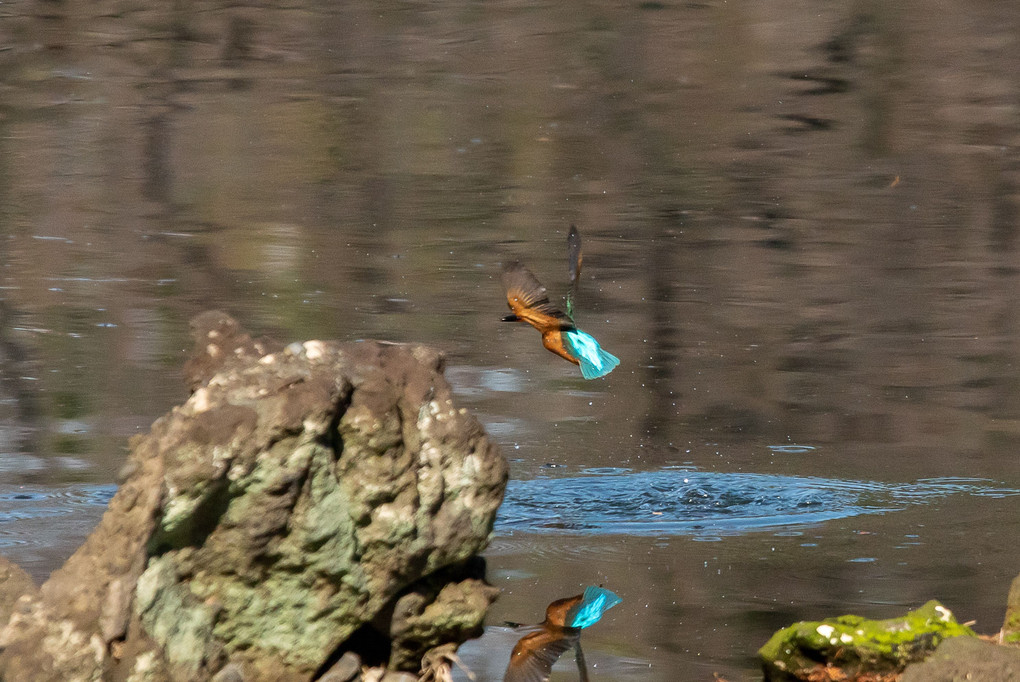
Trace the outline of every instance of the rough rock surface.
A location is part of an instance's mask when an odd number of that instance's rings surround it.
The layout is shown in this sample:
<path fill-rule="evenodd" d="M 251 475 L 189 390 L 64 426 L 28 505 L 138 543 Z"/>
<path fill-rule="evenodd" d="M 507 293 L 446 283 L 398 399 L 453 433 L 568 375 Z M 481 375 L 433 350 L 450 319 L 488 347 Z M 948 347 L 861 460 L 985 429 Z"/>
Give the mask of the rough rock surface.
<path fill-rule="evenodd" d="M 1009 590 L 1007 600 L 1007 605 L 1002 630 L 1002 642 L 1010 644 L 1020 645 L 1020 574 L 1013 580 Z"/>
<path fill-rule="evenodd" d="M 1001 646 L 972 637 L 957 637 L 943 641 L 925 662 L 908 665 L 899 682 L 1020 682 L 1020 649 L 1006 646 Z"/>
<path fill-rule="evenodd" d="M 10 680 L 201 680 L 206 679 L 307 680 L 327 671 L 351 651 L 364 663 L 417 672 L 424 653 L 449 642 L 461 642 L 477 631 L 496 591 L 483 583 L 477 555 L 486 545 L 507 479 L 507 464 L 476 421 L 453 405 L 440 354 L 422 346 L 367 342 L 342 344 L 312 341 L 285 347 L 251 340 L 226 314 L 209 312 L 195 320 L 196 354 L 186 367 L 193 393 L 187 402 L 156 422 L 148 435 L 134 438 L 124 480 L 97 529 L 34 598 L 24 598 L 0 636 L 0 678 Z"/>
<path fill-rule="evenodd" d="M 944 639 L 961 636 L 976 636 L 969 628 L 957 622 L 951 612 L 937 601 L 933 600 L 901 617 L 882 620 L 869 620 L 859 616 L 847 615 L 816 622 L 800 622 L 777 632 L 759 651 L 765 679 L 770 682 L 821 679 L 818 674 L 828 668 L 835 668 L 849 680 L 865 673 L 898 673 L 909 663 L 922 660 Z"/>
<path fill-rule="evenodd" d="M 24 595 L 34 596 L 38 593 L 38 588 L 32 579 L 25 571 L 15 564 L 0 556 L 0 623 L 6 623 L 20 598 Z"/>

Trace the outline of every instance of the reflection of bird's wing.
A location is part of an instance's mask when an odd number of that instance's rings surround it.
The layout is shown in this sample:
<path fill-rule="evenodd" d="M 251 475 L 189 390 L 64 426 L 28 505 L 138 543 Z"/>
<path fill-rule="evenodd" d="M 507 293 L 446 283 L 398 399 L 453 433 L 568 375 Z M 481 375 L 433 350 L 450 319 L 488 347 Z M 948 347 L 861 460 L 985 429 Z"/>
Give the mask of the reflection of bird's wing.
<path fill-rule="evenodd" d="M 549 301 L 546 289 L 526 267 L 516 262 L 504 266 L 501 280 L 506 291 L 508 305 L 515 315 L 541 331 L 560 328 L 563 322 L 571 324 L 570 319 Z"/>
<path fill-rule="evenodd" d="M 573 628 L 544 628 L 543 630 L 529 634 L 522 638 L 513 649 L 503 682 L 546 682 L 550 677 L 552 667 L 562 654 L 578 642 L 581 630 Z"/>

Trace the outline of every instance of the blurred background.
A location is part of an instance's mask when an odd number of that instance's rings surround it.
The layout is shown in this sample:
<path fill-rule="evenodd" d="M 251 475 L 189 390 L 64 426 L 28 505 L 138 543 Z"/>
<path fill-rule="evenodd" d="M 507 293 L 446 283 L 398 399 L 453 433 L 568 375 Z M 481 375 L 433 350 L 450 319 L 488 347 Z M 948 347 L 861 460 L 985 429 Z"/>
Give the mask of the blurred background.
<path fill-rule="evenodd" d="M 227 310 L 253 332 L 282 340 L 375 338 L 428 343 L 443 350 L 459 402 L 480 418 L 512 463 L 512 480 L 488 556 L 490 580 L 503 589 L 484 638 L 461 651 L 482 680 L 499 680 L 515 638 L 501 623 L 541 621 L 546 603 L 602 583 L 624 599 L 583 637 L 594 680 L 756 679 L 755 652 L 776 627 L 847 612 L 887 618 L 936 597 L 983 633 L 999 629 L 1009 580 L 1020 570 L 1020 302 L 1020 5 L 1007 1 L 555 2 L 136 2 L 132 0 L 12 0 L 0 4 L 0 551 L 42 580 L 78 546 L 102 512 L 133 436 L 187 395 L 179 373 L 189 347 L 188 319 L 209 307 Z M 607 379 L 585 382 L 575 367 L 544 351 L 534 330 L 498 321 L 507 309 L 498 277 L 502 260 L 522 259 L 560 302 L 567 289 L 566 234 L 572 222 L 582 230 L 585 259 L 575 319 L 622 362 Z M 568 659 L 553 679 L 577 679 Z"/>

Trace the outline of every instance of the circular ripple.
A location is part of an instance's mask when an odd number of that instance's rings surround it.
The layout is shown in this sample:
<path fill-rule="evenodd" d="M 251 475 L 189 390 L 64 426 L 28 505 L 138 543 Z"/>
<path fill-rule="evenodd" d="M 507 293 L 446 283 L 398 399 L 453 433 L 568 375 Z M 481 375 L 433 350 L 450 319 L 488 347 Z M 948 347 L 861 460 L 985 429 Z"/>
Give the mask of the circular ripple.
<path fill-rule="evenodd" d="M 62 535 L 85 536 L 98 521 L 117 488 L 112 485 L 53 486 L 14 486 L 0 486 L 0 547 L 35 545 L 44 546 L 61 542 Z"/>
<path fill-rule="evenodd" d="M 621 472 L 617 470 L 589 470 L 583 476 L 511 481 L 496 523 L 497 534 L 508 535 L 516 531 L 580 534 L 621 534 L 713 536 L 727 535 L 780 526 L 815 524 L 835 519 L 892 511 L 954 493 L 995 496 L 1018 495 L 1020 491 L 998 487 L 994 482 L 977 479 L 929 479 L 906 485 L 833 479 L 734 473 L 718 473 L 676 468 L 645 472 Z"/>

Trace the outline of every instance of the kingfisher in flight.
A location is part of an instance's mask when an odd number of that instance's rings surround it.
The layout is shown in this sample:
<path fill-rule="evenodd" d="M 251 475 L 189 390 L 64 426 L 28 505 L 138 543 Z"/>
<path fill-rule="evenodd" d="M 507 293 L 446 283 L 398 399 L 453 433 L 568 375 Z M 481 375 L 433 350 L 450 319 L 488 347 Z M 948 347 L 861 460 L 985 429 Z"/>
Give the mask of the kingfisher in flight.
<path fill-rule="evenodd" d="M 555 601 L 547 607 L 545 620 L 539 625 L 539 629 L 524 636 L 513 649 L 503 682 L 548 682 L 552 667 L 563 653 L 573 647 L 581 682 L 588 682 L 587 668 L 580 642 L 581 631 L 599 621 L 605 611 L 622 601 L 614 592 L 600 587 L 587 586 L 583 594 Z"/>
<path fill-rule="evenodd" d="M 549 301 L 546 289 L 527 268 L 518 262 L 509 263 L 503 267 L 502 280 L 511 314 L 501 319 L 506 322 L 526 322 L 541 332 L 543 345 L 548 350 L 579 366 L 584 379 L 593 379 L 605 376 L 619 365 L 619 359 L 601 348 L 594 337 L 576 327 L 573 321 L 573 304 L 582 262 L 580 235 L 573 224 L 568 234 L 568 273 L 571 285 L 567 298 L 567 313 L 562 312 Z"/>

